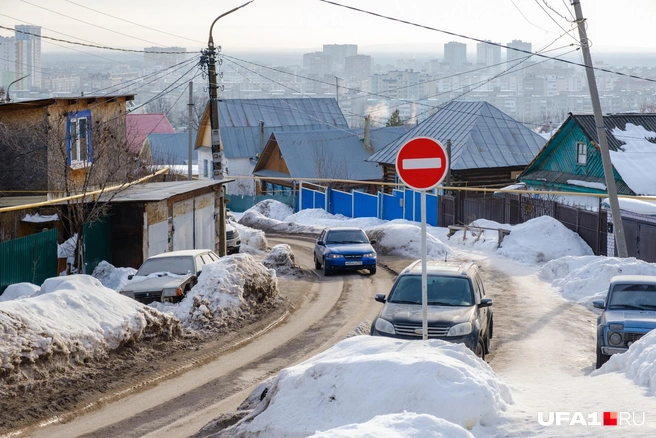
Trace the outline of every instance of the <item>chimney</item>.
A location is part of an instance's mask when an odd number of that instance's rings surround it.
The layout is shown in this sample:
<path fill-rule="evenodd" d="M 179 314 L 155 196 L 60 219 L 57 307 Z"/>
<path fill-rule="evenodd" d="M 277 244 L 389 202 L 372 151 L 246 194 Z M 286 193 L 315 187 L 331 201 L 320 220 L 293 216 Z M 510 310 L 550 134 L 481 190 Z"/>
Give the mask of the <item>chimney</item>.
<path fill-rule="evenodd" d="M 370 117 L 368 114 L 365 118 L 364 131 L 364 137 L 363 141 L 365 149 L 370 150 L 368 151 L 374 152 L 370 142 Z"/>

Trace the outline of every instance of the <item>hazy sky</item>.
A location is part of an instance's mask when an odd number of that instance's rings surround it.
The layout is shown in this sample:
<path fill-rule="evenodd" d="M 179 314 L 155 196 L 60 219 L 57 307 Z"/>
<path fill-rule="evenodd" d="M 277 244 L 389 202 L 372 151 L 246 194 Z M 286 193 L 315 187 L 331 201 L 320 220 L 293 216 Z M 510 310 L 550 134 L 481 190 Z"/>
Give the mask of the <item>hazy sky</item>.
<path fill-rule="evenodd" d="M 475 42 L 469 41 L 352 11 L 315 0 L 256 0 L 250 5 L 218 21 L 214 31 L 214 41 L 226 51 L 284 51 L 303 52 L 320 50 L 323 44 L 358 44 L 360 53 L 374 54 L 381 51 L 413 53 L 442 52 L 443 43 L 454 40 L 468 43 L 468 51 L 475 52 Z M 0 0 L 0 25 L 13 28 L 15 24 L 35 24 L 43 27 L 41 34 L 58 38 L 75 40 L 79 38 L 98 44 L 124 48 L 142 48 L 148 46 L 182 46 L 194 51 L 206 46 L 210 24 L 217 16 L 245 2 L 241 0 L 212 1 L 197 0 Z M 532 42 L 534 51 L 551 43 L 571 27 L 573 12 L 568 0 L 335 0 L 338 2 L 413 22 L 504 44 L 514 39 Z M 581 0 L 583 12 L 588 21 L 588 32 L 594 51 L 655 51 L 652 27 L 656 11 L 656 0 Z M 43 40 L 42 51 L 67 51 L 64 43 L 51 44 Z M 565 46 L 574 42 L 571 36 L 565 36 L 553 43 L 552 48 Z M 85 6 L 139 24 L 132 24 L 89 10 Z M 0 29 L 0 36 L 13 36 L 13 32 Z M 102 27 L 129 35 L 125 36 L 106 30 Z M 145 27 L 176 35 L 167 35 Z M 571 34 L 578 38 L 576 31 Z"/>

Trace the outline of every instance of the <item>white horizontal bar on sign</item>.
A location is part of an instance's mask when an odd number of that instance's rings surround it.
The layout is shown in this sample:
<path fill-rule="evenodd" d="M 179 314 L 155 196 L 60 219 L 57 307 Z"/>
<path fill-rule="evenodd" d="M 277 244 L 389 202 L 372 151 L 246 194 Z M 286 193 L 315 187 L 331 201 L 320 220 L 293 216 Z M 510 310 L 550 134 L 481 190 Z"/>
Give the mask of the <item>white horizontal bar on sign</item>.
<path fill-rule="evenodd" d="M 413 159 L 402 159 L 402 166 L 404 170 L 419 169 L 424 169 L 441 168 L 442 166 L 441 158 L 417 158 Z"/>

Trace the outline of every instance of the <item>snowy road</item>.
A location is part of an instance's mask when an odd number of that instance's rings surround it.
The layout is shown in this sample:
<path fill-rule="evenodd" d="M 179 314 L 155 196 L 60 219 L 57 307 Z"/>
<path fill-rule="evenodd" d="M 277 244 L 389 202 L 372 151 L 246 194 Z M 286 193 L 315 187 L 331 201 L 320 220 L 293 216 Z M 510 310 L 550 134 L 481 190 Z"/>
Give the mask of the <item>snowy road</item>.
<path fill-rule="evenodd" d="M 256 384 L 283 368 L 312 356 L 342 339 L 363 321 L 370 320 L 379 311 L 373 300 L 374 295 L 389 288 L 393 275 L 381 269 L 375 277 L 354 273 L 326 278 L 312 274 L 304 279 L 280 281 L 282 295 L 288 297 L 297 308 L 285 321 L 266 333 L 209 363 L 142 392 L 127 397 L 67 423 L 48 426 L 33 433 L 34 437 L 113 436 L 188 436 L 221 413 L 234 411 Z M 313 268 L 312 251 L 313 244 L 309 240 L 272 238 L 268 240 L 272 244 L 284 242 L 292 245 L 297 263 L 309 269 Z"/>

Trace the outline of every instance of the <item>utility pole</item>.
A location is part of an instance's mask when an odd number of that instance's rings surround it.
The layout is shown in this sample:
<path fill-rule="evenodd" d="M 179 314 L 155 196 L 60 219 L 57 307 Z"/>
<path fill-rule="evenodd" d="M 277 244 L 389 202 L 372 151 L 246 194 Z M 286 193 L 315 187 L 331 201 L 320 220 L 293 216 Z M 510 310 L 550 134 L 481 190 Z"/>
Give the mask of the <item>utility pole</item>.
<path fill-rule="evenodd" d="M 339 102 L 339 77 L 335 76 L 336 95 L 336 100 L 338 104 Z"/>
<path fill-rule="evenodd" d="M 218 103 L 218 88 L 216 68 L 216 63 L 217 49 L 214 45 L 212 31 L 215 24 L 219 19 L 236 11 L 255 1 L 251 0 L 217 17 L 212 23 L 210 27 L 208 43 L 208 48 L 202 52 L 208 63 L 208 75 L 210 100 L 209 104 L 210 112 L 211 134 L 211 142 L 213 161 L 213 179 L 220 180 L 224 178 L 224 154 L 220 134 Z M 218 232 L 219 236 L 219 256 L 225 256 L 227 252 L 226 243 L 226 221 L 225 198 L 225 186 L 221 184 L 219 200 L 220 201 L 219 210 L 219 228 Z"/>
<path fill-rule="evenodd" d="M 193 119 L 193 109 L 194 105 L 193 100 L 193 83 L 191 80 L 189 83 L 189 92 L 188 115 L 188 180 L 192 180 L 192 170 L 193 148 L 193 137 L 192 133 Z"/>
<path fill-rule="evenodd" d="M 572 5 L 574 6 L 586 72 L 599 142 L 600 153 L 601 153 L 606 185 L 610 203 L 616 247 L 618 256 L 624 258 L 628 257 L 628 253 L 622 221 L 617 192 L 609 150 L 605 126 L 595 79 L 589 47 L 589 42 L 585 27 L 585 19 L 583 18 L 581 6 L 579 0 L 572 0 Z"/>
<path fill-rule="evenodd" d="M 451 172 L 450 168 L 451 162 L 451 148 L 452 142 L 451 144 L 451 139 L 447 139 L 446 146 L 447 156 L 449 164 L 449 168 L 447 169 L 446 178 L 446 186 L 449 187 L 451 186 Z"/>

